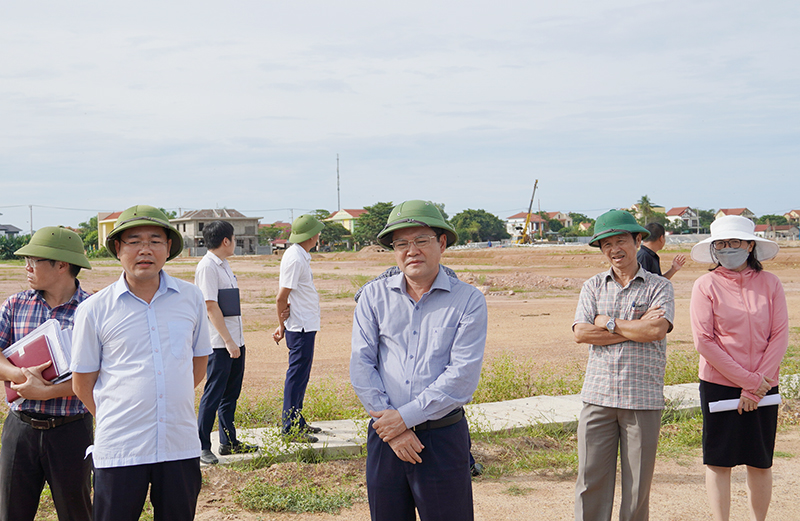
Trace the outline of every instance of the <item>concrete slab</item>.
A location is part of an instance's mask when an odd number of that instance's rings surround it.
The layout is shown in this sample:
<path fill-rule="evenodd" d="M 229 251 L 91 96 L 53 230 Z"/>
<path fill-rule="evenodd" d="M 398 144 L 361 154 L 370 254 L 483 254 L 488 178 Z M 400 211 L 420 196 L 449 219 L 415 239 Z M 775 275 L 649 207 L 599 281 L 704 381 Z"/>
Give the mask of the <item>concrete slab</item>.
<path fill-rule="evenodd" d="M 296 458 L 299 451 L 313 451 L 325 457 L 341 457 L 361 454 L 366 444 L 368 419 L 357 420 L 343 420 L 314 422 L 313 425 L 323 429 L 318 442 L 312 444 L 287 442 L 279 434 L 279 428 L 239 429 L 238 436 L 240 441 L 261 447 L 258 453 L 223 456 L 219 456 L 220 464 L 251 460 L 257 457 L 264 457 L 272 461 L 286 461 Z M 583 404 L 579 395 L 562 396 L 539 396 L 492 403 L 470 404 L 465 407 L 471 430 L 495 432 L 525 428 L 535 424 L 575 427 Z M 698 383 L 690 383 L 665 387 L 664 394 L 673 409 L 690 413 L 698 411 L 700 407 Z M 219 451 L 218 432 L 212 433 L 212 450 L 216 455 Z"/>

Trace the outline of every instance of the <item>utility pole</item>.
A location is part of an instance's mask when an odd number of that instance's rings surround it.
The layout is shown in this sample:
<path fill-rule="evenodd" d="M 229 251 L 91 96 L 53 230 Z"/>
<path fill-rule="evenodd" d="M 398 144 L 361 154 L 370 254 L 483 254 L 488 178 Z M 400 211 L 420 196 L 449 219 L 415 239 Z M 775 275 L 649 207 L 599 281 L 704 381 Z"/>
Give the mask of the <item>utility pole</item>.
<path fill-rule="evenodd" d="M 340 194 L 340 186 L 339 165 L 339 155 L 337 152 L 337 211 L 341 211 Z"/>
<path fill-rule="evenodd" d="M 33 231 L 33 222 L 32 205 L 29 205 L 30 217 L 30 235 L 32 236 L 34 232 Z"/>

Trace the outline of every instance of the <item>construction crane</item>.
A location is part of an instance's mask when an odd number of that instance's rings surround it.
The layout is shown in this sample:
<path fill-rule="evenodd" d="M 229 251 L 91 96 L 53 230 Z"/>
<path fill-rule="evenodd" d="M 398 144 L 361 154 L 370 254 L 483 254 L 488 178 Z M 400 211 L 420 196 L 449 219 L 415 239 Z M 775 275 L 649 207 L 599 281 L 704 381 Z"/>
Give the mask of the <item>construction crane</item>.
<path fill-rule="evenodd" d="M 520 238 L 516 242 L 516 244 L 527 244 L 533 241 L 528 233 L 528 229 L 530 224 L 532 208 L 536 191 L 538 184 L 538 179 L 536 179 L 534 184 L 533 191 L 528 211 L 526 215 L 526 219 L 525 224 L 522 230 Z"/>

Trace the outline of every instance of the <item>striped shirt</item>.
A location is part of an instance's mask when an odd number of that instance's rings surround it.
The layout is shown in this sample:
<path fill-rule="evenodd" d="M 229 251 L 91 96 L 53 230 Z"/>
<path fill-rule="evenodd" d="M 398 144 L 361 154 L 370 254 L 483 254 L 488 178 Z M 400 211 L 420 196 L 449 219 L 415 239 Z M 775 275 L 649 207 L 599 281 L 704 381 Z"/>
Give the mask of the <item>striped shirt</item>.
<path fill-rule="evenodd" d="M 81 287 L 76 279 L 76 291 L 69 301 L 54 308 L 49 306 L 39 290 L 29 290 L 18 293 L 10 297 L 5 301 L 0 309 L 0 349 L 4 349 L 24 337 L 47 320 L 52 318 L 58 320 L 61 325 L 62 329 L 72 329 L 75 312 L 79 304 L 90 296 Z M 89 412 L 76 396 L 71 396 L 43 401 L 33 400 L 24 400 L 20 405 L 8 404 L 12 410 L 39 413 L 54 416 L 69 416 Z"/>
<path fill-rule="evenodd" d="M 606 346 L 591 345 L 581 397 L 584 402 L 600 406 L 637 410 L 655 410 L 664 408 L 663 384 L 666 362 L 666 337 L 657 341 L 644 343 L 628 341 Z M 594 324 L 596 315 L 605 315 L 624 320 L 638 320 L 650 307 L 659 306 L 665 311 L 665 317 L 670 324 L 670 332 L 674 321 L 674 296 L 672 284 L 666 279 L 640 268 L 634 279 L 623 288 L 615 279 L 612 270 L 596 275 L 585 282 L 581 291 L 573 325 L 579 323 Z"/>

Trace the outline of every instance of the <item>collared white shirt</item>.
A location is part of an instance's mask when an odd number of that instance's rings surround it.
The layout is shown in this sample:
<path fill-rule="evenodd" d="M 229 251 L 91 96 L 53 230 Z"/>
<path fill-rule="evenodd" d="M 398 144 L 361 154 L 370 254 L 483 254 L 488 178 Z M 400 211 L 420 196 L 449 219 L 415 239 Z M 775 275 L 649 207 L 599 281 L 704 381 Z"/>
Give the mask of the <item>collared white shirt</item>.
<path fill-rule="evenodd" d="M 300 244 L 293 244 L 285 253 L 281 260 L 279 286 L 283 288 L 289 288 L 293 291 L 289 294 L 290 316 L 285 322 L 286 330 L 298 332 L 305 330 L 307 332 L 320 330 L 320 310 L 319 297 L 315 287 L 310 266 L 311 256 Z"/>
<path fill-rule="evenodd" d="M 221 289 L 238 288 L 237 280 L 226 259 L 221 259 L 209 250 L 197 265 L 195 275 L 195 283 L 203 294 L 205 301 L 218 301 L 218 291 Z M 234 342 L 240 347 L 244 345 L 242 316 L 225 316 L 224 322 Z M 226 347 L 221 335 L 209 321 L 208 325 L 211 341 L 211 346 L 216 349 Z"/>
<path fill-rule="evenodd" d="M 159 288 L 149 304 L 131 293 L 123 275 L 114 283 L 89 298 L 77 310 L 73 337 L 72 371 L 80 373 L 100 372 L 93 393 L 97 410 L 93 460 L 97 468 L 128 466 L 200 457 L 200 449 L 194 403 L 193 357 L 208 356 L 212 351 L 209 340 L 205 304 L 202 294 L 196 286 L 169 276 L 161 271 Z"/>

